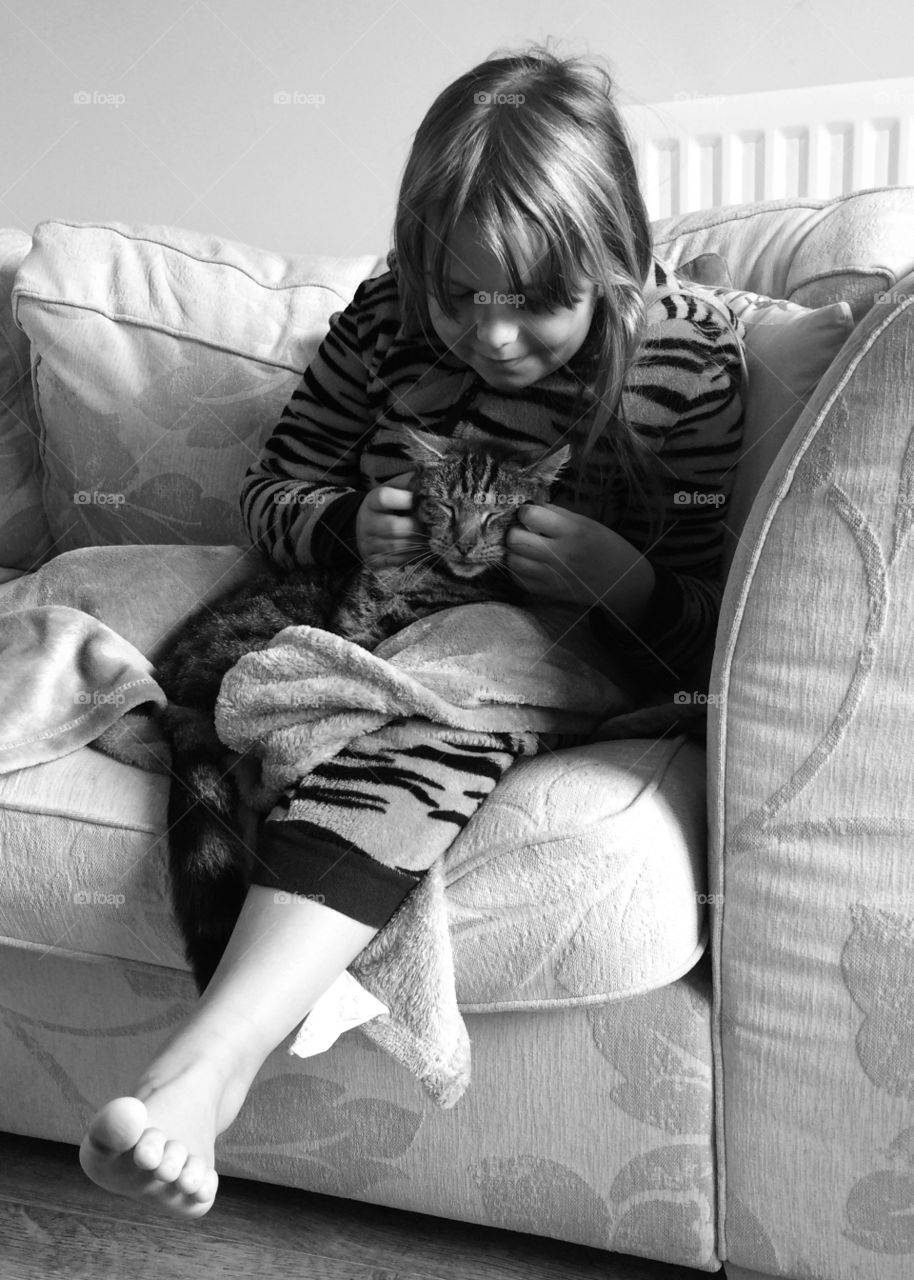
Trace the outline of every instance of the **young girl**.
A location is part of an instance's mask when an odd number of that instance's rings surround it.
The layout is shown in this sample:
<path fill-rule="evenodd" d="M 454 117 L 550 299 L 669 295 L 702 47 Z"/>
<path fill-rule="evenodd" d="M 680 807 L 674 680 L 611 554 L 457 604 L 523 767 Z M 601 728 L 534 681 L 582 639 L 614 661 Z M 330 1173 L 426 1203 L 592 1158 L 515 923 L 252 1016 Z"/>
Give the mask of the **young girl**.
<path fill-rule="evenodd" d="M 535 600 L 558 601 L 588 617 L 601 640 L 652 684 L 692 691 L 715 632 L 727 477 L 740 443 L 742 353 L 736 320 L 693 295 L 652 255 L 650 230 L 631 154 L 605 72 L 592 64 L 536 49 L 485 61 L 442 92 L 418 130 L 402 180 L 389 271 L 360 285 L 351 304 L 338 316 L 242 489 L 242 508 L 253 540 L 279 564 L 398 565 L 420 553 L 398 429 L 403 422 L 447 435 L 461 422 L 482 436 L 548 447 L 571 440 L 577 464 L 550 504 L 525 507 L 508 537 L 508 569 Z M 397 756 L 348 751 L 298 783 L 264 822 L 252 885 L 224 957 L 198 1005 L 125 1096 L 99 1111 L 80 1150 L 84 1170 L 111 1192 L 141 1197 L 185 1218 L 205 1214 L 215 1196 L 214 1139 L 232 1123 L 263 1063 L 381 928 L 494 786 L 519 749 L 507 734 L 472 752 L 441 733 Z M 396 832 L 384 828 L 390 790 L 398 791 Z"/>

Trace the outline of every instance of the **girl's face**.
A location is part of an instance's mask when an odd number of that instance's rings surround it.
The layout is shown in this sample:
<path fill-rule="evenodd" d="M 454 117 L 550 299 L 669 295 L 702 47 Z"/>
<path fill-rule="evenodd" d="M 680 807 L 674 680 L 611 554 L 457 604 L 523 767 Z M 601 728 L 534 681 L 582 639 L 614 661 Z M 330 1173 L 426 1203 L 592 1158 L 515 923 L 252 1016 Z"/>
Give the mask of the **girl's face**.
<path fill-rule="evenodd" d="M 454 318 L 443 312 L 432 295 L 426 295 L 430 320 L 440 340 L 495 389 L 514 390 L 530 386 L 569 361 L 579 350 L 589 331 L 595 303 L 595 288 L 591 280 L 579 280 L 573 307 L 546 311 L 532 286 L 527 294 L 515 295 L 496 257 L 476 239 L 471 223 L 459 222 L 449 244 L 445 270 L 451 285 L 450 303 L 455 312 Z M 536 260 L 525 256 L 529 267 Z"/>

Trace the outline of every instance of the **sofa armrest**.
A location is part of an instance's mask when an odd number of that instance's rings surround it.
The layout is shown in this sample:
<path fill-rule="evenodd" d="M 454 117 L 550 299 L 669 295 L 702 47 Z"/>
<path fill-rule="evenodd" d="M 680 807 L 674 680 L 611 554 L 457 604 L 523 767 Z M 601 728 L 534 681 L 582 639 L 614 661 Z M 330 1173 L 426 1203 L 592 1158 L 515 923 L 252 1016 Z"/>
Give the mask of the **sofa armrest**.
<path fill-rule="evenodd" d="M 776 461 L 750 514 L 726 589 L 712 675 L 709 726 L 709 803 L 715 1018 L 721 1257 L 768 1275 L 901 1278 L 909 1275 L 914 1254 L 914 816 L 914 657 L 914 279 L 911 274 L 869 312 L 823 380 Z"/>

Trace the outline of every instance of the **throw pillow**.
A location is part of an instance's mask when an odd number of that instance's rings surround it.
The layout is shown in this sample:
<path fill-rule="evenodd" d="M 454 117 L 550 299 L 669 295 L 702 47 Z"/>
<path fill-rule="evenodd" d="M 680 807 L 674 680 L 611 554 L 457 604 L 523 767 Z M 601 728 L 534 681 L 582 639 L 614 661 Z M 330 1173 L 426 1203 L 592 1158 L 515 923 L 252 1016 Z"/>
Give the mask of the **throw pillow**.
<path fill-rule="evenodd" d="M 733 284 L 727 262 L 718 252 L 705 252 L 688 261 L 675 265 L 673 269 L 677 277 L 681 280 L 708 286 L 723 286 L 731 288 Z"/>
<path fill-rule="evenodd" d="M 743 442 L 728 513 L 724 557 L 725 572 L 729 571 L 749 511 L 765 477 L 823 375 L 855 326 L 850 306 L 844 300 L 814 310 L 740 289 L 692 284 L 691 289 L 698 294 L 708 293 L 725 303 L 745 324 L 748 373 Z"/>
<path fill-rule="evenodd" d="M 45 511 L 59 552 L 98 544 L 247 544 L 237 497 L 244 472 L 257 455 L 328 329 L 329 316 L 347 305 L 359 284 L 379 266 L 376 257 L 289 257 L 177 228 L 44 222 L 36 228 L 32 250 L 20 268 L 14 288 L 15 317 L 30 339 L 41 435 Z"/>
<path fill-rule="evenodd" d="M 0 460 L 0 575 L 6 580 L 17 570 L 25 571 L 37 568 L 51 547 L 51 536 L 42 501 L 38 425 L 33 409 L 28 339 L 15 325 L 9 302 L 17 272 L 31 245 L 31 237 L 17 230 L 3 229 L 0 233 Z"/>

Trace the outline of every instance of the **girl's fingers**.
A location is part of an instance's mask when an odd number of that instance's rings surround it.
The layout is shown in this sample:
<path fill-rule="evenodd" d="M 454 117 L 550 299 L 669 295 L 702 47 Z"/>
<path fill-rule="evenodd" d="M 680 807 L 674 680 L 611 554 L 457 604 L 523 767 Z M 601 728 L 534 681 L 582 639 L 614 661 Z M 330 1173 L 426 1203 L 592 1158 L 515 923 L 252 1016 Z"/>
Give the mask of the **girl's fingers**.
<path fill-rule="evenodd" d="M 401 510 L 408 510 L 412 505 L 414 496 L 410 489 L 389 486 L 372 491 L 378 495 L 374 504 L 380 511 Z"/>
<path fill-rule="evenodd" d="M 413 470 L 400 474 L 386 481 L 384 487 L 400 489 L 406 489 L 411 484 L 414 474 Z"/>
<path fill-rule="evenodd" d="M 398 516 L 388 516 L 378 525 L 378 537 L 385 539 L 395 539 L 399 540 L 416 536 L 418 532 L 418 526 L 415 520 L 410 517 Z"/>
<path fill-rule="evenodd" d="M 543 562 L 554 563 L 556 559 L 556 548 L 548 538 L 528 530 L 516 526 L 507 533 L 506 544 L 509 551 L 509 556 L 522 556 L 533 562 Z"/>
<path fill-rule="evenodd" d="M 526 581 L 533 582 L 543 582 L 549 575 L 548 567 L 541 561 L 518 555 L 508 555 L 506 566 L 511 574 Z"/>
<path fill-rule="evenodd" d="M 550 537 L 557 537 L 566 530 L 568 513 L 562 508 L 549 504 L 538 504 L 526 504 L 519 509 L 518 518 L 521 527 L 541 536 Z"/>

